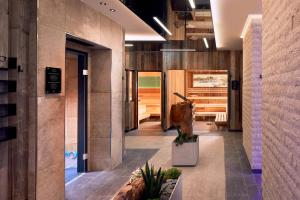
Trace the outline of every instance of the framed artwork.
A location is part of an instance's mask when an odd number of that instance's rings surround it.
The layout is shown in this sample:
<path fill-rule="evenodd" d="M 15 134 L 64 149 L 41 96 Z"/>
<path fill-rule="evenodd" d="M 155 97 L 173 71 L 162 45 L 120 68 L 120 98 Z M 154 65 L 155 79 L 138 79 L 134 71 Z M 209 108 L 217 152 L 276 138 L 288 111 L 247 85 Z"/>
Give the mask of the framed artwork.
<path fill-rule="evenodd" d="M 228 75 L 226 74 L 193 74 L 193 83 L 192 81 L 193 87 L 228 87 Z"/>

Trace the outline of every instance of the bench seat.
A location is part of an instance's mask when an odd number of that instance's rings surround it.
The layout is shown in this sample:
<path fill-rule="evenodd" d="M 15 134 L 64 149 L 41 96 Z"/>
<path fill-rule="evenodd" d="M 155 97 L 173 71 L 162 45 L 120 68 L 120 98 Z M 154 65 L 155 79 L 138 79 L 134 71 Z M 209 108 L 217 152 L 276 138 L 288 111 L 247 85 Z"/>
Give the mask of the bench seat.
<path fill-rule="evenodd" d="M 215 123 L 217 126 L 226 126 L 227 124 L 227 113 L 225 112 L 220 112 L 216 114 Z"/>

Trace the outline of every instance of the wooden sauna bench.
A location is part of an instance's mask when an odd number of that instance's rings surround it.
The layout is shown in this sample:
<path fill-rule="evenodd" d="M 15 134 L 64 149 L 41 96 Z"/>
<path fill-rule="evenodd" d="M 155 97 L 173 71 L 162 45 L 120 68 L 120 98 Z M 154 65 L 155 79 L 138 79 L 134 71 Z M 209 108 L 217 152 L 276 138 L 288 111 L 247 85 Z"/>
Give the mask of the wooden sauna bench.
<path fill-rule="evenodd" d="M 139 97 L 139 108 L 141 107 L 141 109 L 139 109 L 139 117 L 139 121 L 152 117 L 160 117 L 161 111 L 161 99 L 160 88 L 140 88 L 138 89 Z M 140 111 L 141 110 L 142 108 L 142 111 Z"/>
<path fill-rule="evenodd" d="M 217 113 L 215 120 L 215 124 L 219 127 L 220 126 L 226 126 L 227 124 L 227 113 L 223 112 L 219 112 L 221 113 Z"/>
<path fill-rule="evenodd" d="M 199 88 L 189 87 L 186 92 L 187 94 L 187 98 L 193 102 L 195 114 L 196 117 L 216 117 L 221 114 L 218 113 L 227 113 L 227 88 L 217 87 L 213 87 L 209 88 L 205 87 Z"/>

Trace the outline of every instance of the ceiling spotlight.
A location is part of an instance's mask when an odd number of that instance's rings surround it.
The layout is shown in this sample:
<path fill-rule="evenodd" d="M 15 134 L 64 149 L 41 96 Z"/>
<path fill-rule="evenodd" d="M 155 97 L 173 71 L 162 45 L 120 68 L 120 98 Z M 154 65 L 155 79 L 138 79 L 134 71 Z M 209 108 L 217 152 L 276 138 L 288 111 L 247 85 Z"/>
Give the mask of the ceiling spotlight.
<path fill-rule="evenodd" d="M 203 40 L 207 49 L 209 48 L 209 44 L 208 43 L 207 38 L 203 38 Z"/>
<path fill-rule="evenodd" d="M 98 3 L 102 6 L 106 6 L 108 4 L 105 2 L 100 2 Z"/>
<path fill-rule="evenodd" d="M 124 47 L 133 47 L 134 45 L 130 43 L 128 43 L 124 45 L 126 46 Z"/>
<path fill-rule="evenodd" d="M 196 8 L 194 0 L 189 0 L 190 5 L 192 9 L 195 9 Z"/>
<path fill-rule="evenodd" d="M 153 19 L 166 31 L 169 35 L 173 35 L 172 34 L 168 29 L 157 17 L 153 17 Z"/>
<path fill-rule="evenodd" d="M 116 10 L 111 8 L 110 11 L 112 12 L 116 12 Z"/>

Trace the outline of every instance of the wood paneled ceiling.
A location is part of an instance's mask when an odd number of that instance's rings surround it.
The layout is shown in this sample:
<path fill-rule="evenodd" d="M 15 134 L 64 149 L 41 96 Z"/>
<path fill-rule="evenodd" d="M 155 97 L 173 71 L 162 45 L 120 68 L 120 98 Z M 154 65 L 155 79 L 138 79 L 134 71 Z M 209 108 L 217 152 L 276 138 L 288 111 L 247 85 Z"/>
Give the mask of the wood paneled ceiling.
<path fill-rule="evenodd" d="M 207 38 L 210 39 L 214 38 L 214 32 L 213 27 L 212 16 L 210 6 L 210 0 L 193 0 L 195 1 L 196 9 L 192 10 L 188 1 L 188 0 L 183 1 L 181 0 L 171 0 L 171 6 L 173 11 L 176 12 L 177 16 L 177 20 L 176 24 L 180 24 L 185 27 L 186 35 L 186 39 L 191 40 L 198 40 L 203 38 Z"/>
<path fill-rule="evenodd" d="M 192 12 L 193 19 L 186 22 L 186 35 L 187 39 L 196 40 L 202 39 L 203 38 L 207 38 L 209 39 L 214 38 L 214 32 L 213 28 L 212 17 L 210 9 L 197 9 L 193 11 Z"/>

